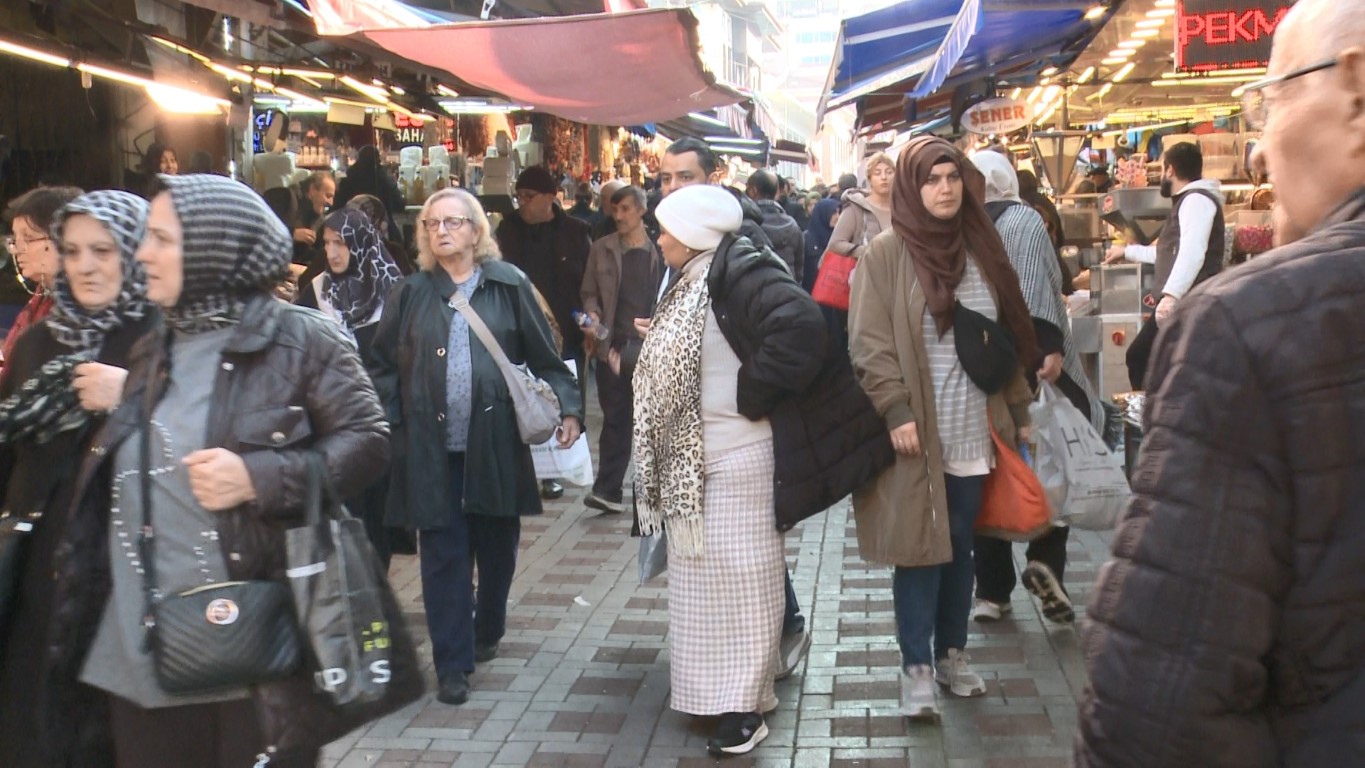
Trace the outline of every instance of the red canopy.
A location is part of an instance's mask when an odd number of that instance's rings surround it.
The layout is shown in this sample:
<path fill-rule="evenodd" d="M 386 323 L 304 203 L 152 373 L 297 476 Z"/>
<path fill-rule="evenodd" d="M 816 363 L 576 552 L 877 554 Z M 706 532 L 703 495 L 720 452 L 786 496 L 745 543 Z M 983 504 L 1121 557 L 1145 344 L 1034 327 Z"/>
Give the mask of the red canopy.
<path fill-rule="evenodd" d="M 687 9 L 656 9 L 619 13 L 415 26 L 372 27 L 375 16 L 357 18 L 351 11 L 355 4 L 339 0 L 313 0 L 320 35 L 355 34 L 403 58 L 446 71 L 470 85 L 503 95 L 511 101 L 582 123 L 605 125 L 631 125 L 675 119 L 691 112 L 737 103 L 745 97 L 719 83 L 700 61 L 696 19 Z M 317 6 L 327 6 L 330 13 L 316 13 Z"/>

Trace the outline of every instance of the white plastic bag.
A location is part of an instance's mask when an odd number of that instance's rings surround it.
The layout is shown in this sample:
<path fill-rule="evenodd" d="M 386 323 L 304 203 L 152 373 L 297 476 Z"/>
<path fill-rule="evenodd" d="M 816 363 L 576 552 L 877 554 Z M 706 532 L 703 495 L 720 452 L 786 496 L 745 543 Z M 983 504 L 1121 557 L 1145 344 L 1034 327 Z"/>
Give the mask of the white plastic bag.
<path fill-rule="evenodd" d="M 667 571 L 667 557 L 668 543 L 665 529 L 658 532 L 640 537 L 639 554 L 638 559 L 639 583 L 643 585 Z"/>
<path fill-rule="evenodd" d="M 560 480 L 578 486 L 591 486 L 594 481 L 594 473 L 589 445 L 586 434 L 580 434 L 576 442 L 566 449 L 558 448 L 558 438 L 554 437 L 542 444 L 530 446 L 537 478 L 541 480 Z"/>
<path fill-rule="evenodd" d="M 1034 468 L 1058 517 L 1058 522 L 1089 530 L 1108 530 L 1113 528 L 1131 496 L 1131 491 L 1119 457 L 1109 451 L 1102 438 L 1078 409 L 1049 383 L 1042 382 L 1038 401 L 1030 406 L 1037 447 Z"/>

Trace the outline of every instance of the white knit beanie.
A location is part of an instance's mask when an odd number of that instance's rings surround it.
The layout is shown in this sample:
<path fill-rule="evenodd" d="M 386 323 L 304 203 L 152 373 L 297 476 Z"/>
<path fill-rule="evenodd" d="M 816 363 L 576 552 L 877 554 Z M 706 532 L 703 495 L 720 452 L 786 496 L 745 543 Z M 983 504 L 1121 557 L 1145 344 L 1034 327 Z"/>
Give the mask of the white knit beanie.
<path fill-rule="evenodd" d="M 708 251 L 717 248 L 725 235 L 738 232 L 743 222 L 743 212 L 739 203 L 731 193 L 718 186 L 700 184 L 682 188 L 670 194 L 658 205 L 655 214 L 663 230 L 689 248 L 698 251 Z"/>

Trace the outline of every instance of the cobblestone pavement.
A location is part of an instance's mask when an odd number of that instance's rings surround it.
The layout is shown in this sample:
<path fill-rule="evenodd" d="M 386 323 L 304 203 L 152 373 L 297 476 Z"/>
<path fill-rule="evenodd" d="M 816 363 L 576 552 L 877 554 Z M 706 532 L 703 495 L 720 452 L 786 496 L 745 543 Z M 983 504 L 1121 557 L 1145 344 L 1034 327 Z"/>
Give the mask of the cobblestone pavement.
<path fill-rule="evenodd" d="M 433 700 L 435 680 L 427 647 L 416 558 L 396 557 L 390 577 L 422 645 L 431 692 L 422 700 L 326 748 L 323 768 L 413 768 L 511 766 L 692 768 L 717 764 L 704 750 L 712 722 L 668 710 L 667 578 L 639 587 L 636 568 L 637 540 L 629 538 L 630 516 L 602 516 L 581 506 L 582 489 L 569 488 L 563 500 L 548 503 L 544 517 L 524 519 L 522 547 L 501 656 L 472 675 L 473 694 L 466 706 L 450 707 Z M 724 760 L 722 765 L 794 768 L 1062 768 L 1067 767 L 1084 677 L 1075 630 L 1049 624 L 1022 586 L 1015 591 L 1012 616 L 997 624 L 972 624 L 968 652 L 990 687 L 986 696 L 969 700 L 945 699 L 942 726 L 911 724 L 896 714 L 899 687 L 889 569 L 868 567 L 858 557 L 850 507 L 844 503 L 790 531 L 785 542 L 794 585 L 814 641 L 808 659 L 796 675 L 776 686 L 781 705 L 767 717 L 771 736 L 749 756 Z M 1082 606 L 1107 547 L 1099 534 L 1075 531 L 1070 538 L 1067 587 Z M 1015 547 L 1016 563 L 1022 568 L 1023 547 Z"/>

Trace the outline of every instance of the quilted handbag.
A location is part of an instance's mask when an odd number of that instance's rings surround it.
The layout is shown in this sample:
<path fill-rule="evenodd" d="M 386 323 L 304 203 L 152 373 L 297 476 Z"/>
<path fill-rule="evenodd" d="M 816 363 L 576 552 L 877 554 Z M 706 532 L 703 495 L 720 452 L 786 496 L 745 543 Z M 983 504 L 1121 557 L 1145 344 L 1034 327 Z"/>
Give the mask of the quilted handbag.
<path fill-rule="evenodd" d="M 298 670 L 302 662 L 302 646 L 293 609 L 291 592 L 286 585 L 272 581 L 217 582 L 165 597 L 159 594 L 155 564 L 155 532 L 152 515 L 150 425 L 144 423 L 140 441 L 141 456 L 142 526 L 137 542 L 143 567 L 144 615 L 147 648 L 152 655 L 158 685 L 169 694 L 203 693 L 257 684 L 290 676 Z"/>

